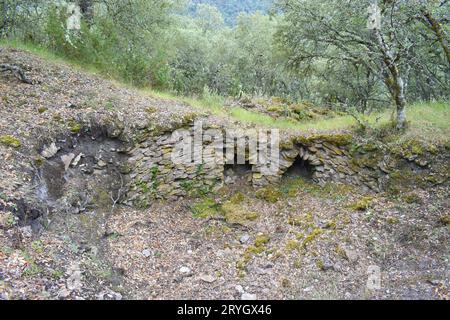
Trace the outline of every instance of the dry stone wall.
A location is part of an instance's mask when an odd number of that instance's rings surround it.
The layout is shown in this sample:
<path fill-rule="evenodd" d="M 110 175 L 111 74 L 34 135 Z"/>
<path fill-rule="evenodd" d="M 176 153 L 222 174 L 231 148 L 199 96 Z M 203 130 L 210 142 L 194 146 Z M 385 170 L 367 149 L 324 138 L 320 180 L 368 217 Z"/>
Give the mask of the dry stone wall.
<path fill-rule="evenodd" d="M 283 178 L 293 175 L 295 167 L 300 165 L 307 178 L 322 186 L 330 182 L 354 185 L 365 191 L 379 192 L 387 189 L 396 183 L 405 183 L 405 177 L 414 182 L 422 178 L 434 184 L 445 183 L 448 179 L 448 148 L 443 152 L 434 148 L 423 149 L 420 144 L 412 142 L 396 150 L 372 143 L 362 143 L 349 134 L 296 135 L 284 136 L 280 139 L 279 150 L 279 170 L 270 175 L 260 166 L 247 156 L 245 165 L 234 167 L 226 163 L 225 157 L 227 148 L 232 148 L 235 153 L 235 144 L 227 145 L 226 141 L 222 141 L 222 161 L 218 161 L 217 155 L 211 152 L 214 140 L 213 136 L 207 133 L 210 128 L 222 133 L 221 138 L 226 137 L 225 130 L 215 125 L 206 125 L 201 145 L 194 145 L 193 154 L 203 154 L 202 162 L 176 163 L 171 159 L 179 141 L 178 136 L 173 134 L 178 127 L 194 134 L 193 118 L 187 122 L 183 121 L 163 130 L 148 129 L 148 125 L 137 128 L 118 126 L 114 121 L 107 121 L 102 124 L 102 133 L 106 139 L 117 139 L 127 147 L 122 151 L 123 159 L 116 171 L 121 173 L 122 178 L 115 180 L 126 184 L 120 194 L 126 204 L 147 207 L 153 199 L 161 199 L 176 200 L 187 196 L 208 194 L 217 190 L 224 185 L 236 183 L 236 179 L 230 178 L 229 171 L 239 176 L 245 176 L 245 181 L 257 188 L 279 183 Z M 106 145 L 97 145 L 99 140 L 92 137 L 84 141 L 85 154 L 93 153 L 94 165 L 99 171 L 103 170 L 96 150 L 104 149 L 113 150 Z M 77 129 L 78 140 L 86 135 L 91 136 L 94 131 L 92 122 L 85 131 L 81 121 Z M 433 161 L 440 158 L 441 163 L 433 167 Z"/>
<path fill-rule="evenodd" d="M 289 169 L 300 161 L 307 165 L 312 180 L 321 185 L 332 182 L 355 185 L 366 191 L 382 192 L 389 179 L 389 171 L 396 165 L 389 162 L 389 157 L 380 156 L 381 153 L 370 149 L 354 151 L 353 135 L 345 134 L 331 134 L 325 135 L 289 137 L 281 141 L 279 171 L 274 175 L 268 175 L 257 165 L 251 165 L 250 182 L 256 188 L 279 183 L 284 176 L 289 175 Z M 176 199 L 193 194 L 208 193 L 226 184 L 226 166 L 225 161 L 218 165 L 214 156 L 206 153 L 201 164 L 174 164 L 171 158 L 172 153 L 177 145 L 170 131 L 158 136 L 152 136 L 135 147 L 131 152 L 128 164 L 130 169 L 129 199 L 135 204 L 146 206 L 152 198 Z M 206 140 L 203 147 L 209 145 L 212 141 Z"/>

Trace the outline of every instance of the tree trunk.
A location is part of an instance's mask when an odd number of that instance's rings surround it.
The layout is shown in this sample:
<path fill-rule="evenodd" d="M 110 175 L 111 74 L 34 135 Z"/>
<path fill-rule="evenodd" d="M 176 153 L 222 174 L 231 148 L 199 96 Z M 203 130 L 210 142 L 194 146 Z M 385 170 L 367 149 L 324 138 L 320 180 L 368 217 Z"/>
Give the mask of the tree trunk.
<path fill-rule="evenodd" d="M 397 110 L 397 129 L 401 129 L 405 128 L 406 124 L 406 106 L 405 89 L 405 85 L 403 80 L 400 76 L 395 80 L 394 89 L 393 87 L 394 93 L 394 99 L 396 104 Z"/>
<path fill-rule="evenodd" d="M 385 79 L 386 77 L 385 83 L 389 90 L 394 101 L 396 105 L 397 113 L 396 125 L 398 130 L 405 128 L 406 124 L 406 105 L 407 103 L 405 93 L 405 83 L 400 70 L 396 61 L 394 54 L 386 43 L 379 29 L 375 29 L 374 34 L 381 53 L 383 58 L 384 65 L 386 66 Z"/>

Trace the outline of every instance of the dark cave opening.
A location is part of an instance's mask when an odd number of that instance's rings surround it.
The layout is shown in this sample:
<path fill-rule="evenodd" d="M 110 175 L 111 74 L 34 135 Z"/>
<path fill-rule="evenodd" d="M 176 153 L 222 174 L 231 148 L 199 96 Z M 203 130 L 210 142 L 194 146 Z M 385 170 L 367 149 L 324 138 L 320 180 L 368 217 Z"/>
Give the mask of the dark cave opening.
<path fill-rule="evenodd" d="M 313 178 L 314 168 L 308 161 L 298 156 L 290 168 L 284 173 L 283 177 L 288 178 L 298 178 L 300 177 L 305 179 L 310 180 Z"/>
<path fill-rule="evenodd" d="M 244 163 L 239 164 L 237 154 L 235 154 L 234 160 L 233 164 L 225 164 L 224 169 L 224 178 L 225 184 L 247 183 L 251 183 L 253 167 L 247 159 Z"/>

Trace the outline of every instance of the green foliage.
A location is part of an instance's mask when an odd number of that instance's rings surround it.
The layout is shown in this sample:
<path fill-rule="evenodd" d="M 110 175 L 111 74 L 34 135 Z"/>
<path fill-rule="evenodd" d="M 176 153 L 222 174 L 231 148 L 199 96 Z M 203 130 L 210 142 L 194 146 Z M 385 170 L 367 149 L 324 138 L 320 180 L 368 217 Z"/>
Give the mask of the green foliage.
<path fill-rule="evenodd" d="M 324 113 L 331 109 L 348 112 L 352 110 L 370 127 L 374 110 L 378 112 L 391 104 L 392 77 L 381 77 L 391 71 L 383 67 L 383 58 L 375 40 L 366 27 L 369 0 L 352 2 L 343 7 L 340 0 L 321 1 L 311 0 L 278 0 L 276 10 L 268 15 L 273 0 L 192 0 L 188 6 L 187 1 L 157 0 L 112 0 L 92 1 L 92 15 L 86 14 L 81 19 L 81 30 L 67 30 L 66 21 L 70 14 L 64 4 L 55 1 L 5 0 L 0 3 L 0 37 L 27 44 L 52 58 L 59 57 L 135 86 L 149 87 L 191 97 L 183 100 L 220 113 L 226 96 L 245 101 L 244 97 L 264 97 L 277 96 L 287 98 L 269 107 L 263 115 L 243 108 L 232 108 L 231 115 L 238 120 L 276 127 L 306 130 L 319 127 L 328 130 L 345 128 L 356 123 L 352 116 L 339 116 L 328 122 Z M 411 7 L 404 2 L 395 2 L 391 10 L 383 10 L 383 21 L 395 21 L 392 26 L 383 28 L 383 35 L 396 57 L 395 62 L 408 85 L 407 98 L 411 101 L 445 100 L 450 96 L 448 67 L 439 35 L 423 18 L 411 19 L 427 12 L 441 24 L 444 36 L 448 29 L 445 18 L 449 4 L 438 6 L 435 0 Z M 324 107 L 318 113 L 302 101 L 309 101 Z M 380 123 L 390 122 L 391 114 L 383 113 Z M 441 125 L 447 126 L 446 118 L 441 118 Z M 106 107 L 113 110 L 113 105 L 109 102 Z M 293 104 L 286 107 L 287 99 Z"/>
<path fill-rule="evenodd" d="M 308 98 L 314 102 L 344 109 L 355 108 L 361 112 L 369 112 L 394 102 L 398 104 L 399 78 L 409 83 L 406 98 L 413 101 L 449 98 L 448 74 L 448 63 L 443 54 L 445 50 L 430 39 L 439 40 L 437 34 L 424 19 L 424 12 L 428 13 L 438 21 L 445 23 L 449 4 L 436 1 L 423 2 L 412 5 L 404 1 L 378 1 L 381 17 L 381 25 L 376 29 L 369 29 L 367 10 L 374 1 L 351 1 L 343 5 L 341 0 L 318 1 L 314 0 L 281 0 L 277 2 L 279 9 L 284 13 L 285 21 L 279 28 L 276 36 L 277 40 L 284 48 L 289 66 L 301 76 L 307 76 L 306 87 L 302 88 Z M 414 52 L 405 52 L 404 47 L 414 46 Z"/>

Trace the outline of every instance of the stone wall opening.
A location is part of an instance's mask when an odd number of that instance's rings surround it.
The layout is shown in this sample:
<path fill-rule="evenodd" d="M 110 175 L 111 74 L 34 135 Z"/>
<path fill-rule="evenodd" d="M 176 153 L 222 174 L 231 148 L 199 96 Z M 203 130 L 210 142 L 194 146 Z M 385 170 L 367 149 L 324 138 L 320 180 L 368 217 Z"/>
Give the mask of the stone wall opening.
<path fill-rule="evenodd" d="M 298 178 L 300 177 L 305 179 L 312 180 L 314 172 L 314 166 L 312 166 L 309 162 L 309 161 L 303 159 L 302 157 L 298 156 L 294 162 L 283 175 L 284 178 Z"/>
<path fill-rule="evenodd" d="M 229 185 L 238 184 L 251 184 L 252 178 L 253 167 L 248 160 L 243 164 L 238 164 L 237 154 L 235 155 L 234 164 L 226 164 L 224 167 L 224 180 L 225 184 Z"/>

